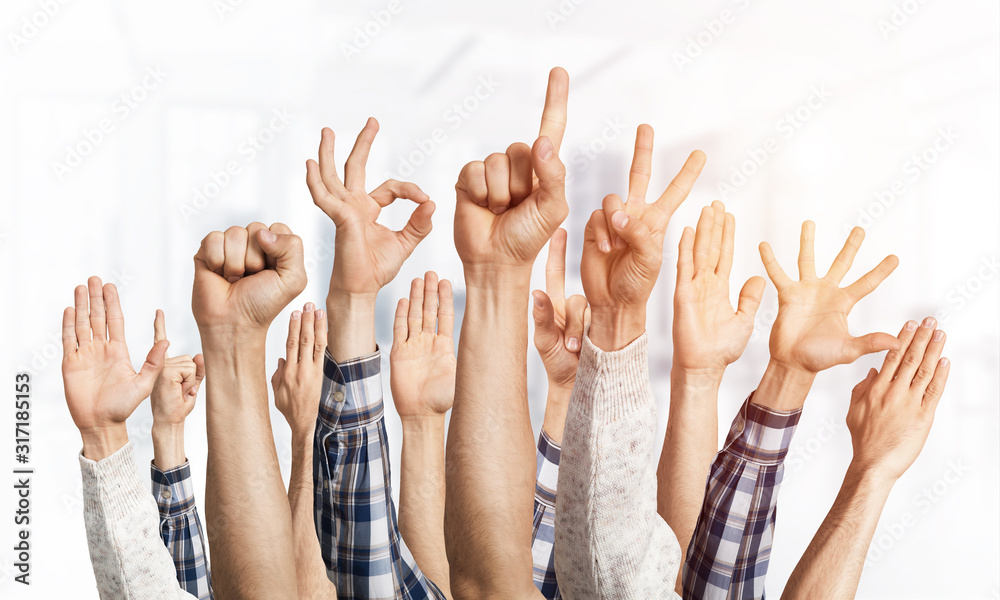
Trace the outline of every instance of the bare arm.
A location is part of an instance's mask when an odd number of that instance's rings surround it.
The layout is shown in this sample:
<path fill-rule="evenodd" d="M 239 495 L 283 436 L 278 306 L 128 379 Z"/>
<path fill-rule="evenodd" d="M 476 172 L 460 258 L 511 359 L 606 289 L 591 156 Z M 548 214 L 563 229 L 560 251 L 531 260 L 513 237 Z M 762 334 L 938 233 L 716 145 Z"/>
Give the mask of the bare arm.
<path fill-rule="evenodd" d="M 446 280 L 438 281 L 437 273 L 427 272 L 425 278 L 412 281 L 409 299 L 400 299 L 394 319 L 393 344 L 390 356 L 392 398 L 402 423 L 403 441 L 401 460 L 399 529 L 421 570 L 450 598 L 450 576 L 444 537 L 445 479 L 445 416 L 454 401 L 456 363 L 453 336 L 454 307 L 451 283 Z"/>
<path fill-rule="evenodd" d="M 791 576 L 782 595 L 783 599 L 814 599 L 847 600 L 855 597 L 869 547 L 891 488 L 918 456 L 929 434 L 936 408 L 944 390 L 950 368 L 950 362 L 941 356 L 945 340 L 944 332 L 936 329 L 935 320 L 928 317 L 918 329 L 916 322 L 909 321 L 898 335 L 900 349 L 888 353 L 881 372 L 872 369 L 864 380 L 853 390 L 847 422 L 852 435 L 854 456 L 837 499 Z"/>
<path fill-rule="evenodd" d="M 565 125 L 568 76 L 559 68 L 551 71 L 540 135 L 531 149 L 525 144 L 513 144 L 505 152 L 465 165 L 456 184 L 455 244 L 464 265 L 467 299 L 459 346 L 455 401 L 447 448 L 448 477 L 446 501 L 445 532 L 454 593 L 457 598 L 519 598 L 539 596 L 532 582 L 531 523 L 534 484 L 533 443 L 526 395 L 527 309 L 531 267 L 535 257 L 568 213 L 564 187 L 565 169 L 557 156 Z"/>
<path fill-rule="evenodd" d="M 259 223 L 246 228 L 232 227 L 224 234 L 215 232 L 206 237 L 195 259 L 195 278 L 192 306 L 201 334 L 207 373 L 207 404 L 208 453 L 206 501 L 208 528 L 213 560 L 213 587 L 220 598 L 293 598 L 297 597 L 290 511 L 281 478 L 268 413 L 264 352 L 267 329 L 272 319 L 306 286 L 301 240 L 282 224 L 273 224 L 269 230 Z"/>
<path fill-rule="evenodd" d="M 720 201 L 703 209 L 696 228 L 685 228 L 679 245 L 677 279 L 674 297 L 673 354 L 670 391 L 670 416 L 658 469 L 658 511 L 674 531 L 685 555 L 700 513 L 711 464 L 718 449 L 718 394 L 725 368 L 741 356 L 752 332 L 754 317 L 764 289 L 764 280 L 758 276 L 748 280 L 741 291 L 737 310 L 733 310 L 729 297 L 729 280 L 734 254 L 735 219 Z M 677 591 L 681 589 L 680 573 L 677 582 Z"/>

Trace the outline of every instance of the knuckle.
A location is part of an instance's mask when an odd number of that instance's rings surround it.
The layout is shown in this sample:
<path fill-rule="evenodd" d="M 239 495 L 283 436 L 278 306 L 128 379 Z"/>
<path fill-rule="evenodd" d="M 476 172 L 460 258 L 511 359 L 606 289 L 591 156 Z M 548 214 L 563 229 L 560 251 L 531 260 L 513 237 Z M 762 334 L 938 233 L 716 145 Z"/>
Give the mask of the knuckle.
<path fill-rule="evenodd" d="M 926 366 L 921 366 L 917 371 L 916 375 L 916 379 L 923 380 L 929 379 L 933 374 L 933 370 Z"/>

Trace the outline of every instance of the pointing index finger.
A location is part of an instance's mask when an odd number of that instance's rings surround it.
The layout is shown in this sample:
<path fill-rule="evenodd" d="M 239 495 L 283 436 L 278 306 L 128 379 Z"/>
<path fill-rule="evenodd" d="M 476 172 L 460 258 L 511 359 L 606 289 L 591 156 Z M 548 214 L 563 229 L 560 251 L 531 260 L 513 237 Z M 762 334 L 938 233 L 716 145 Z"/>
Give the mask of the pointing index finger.
<path fill-rule="evenodd" d="M 554 148 L 555 153 L 558 154 L 564 134 L 567 118 L 567 110 L 569 79 L 567 72 L 560 67 L 555 67 L 550 71 L 545 101 L 539 133 L 539 137 L 548 137 Z"/>

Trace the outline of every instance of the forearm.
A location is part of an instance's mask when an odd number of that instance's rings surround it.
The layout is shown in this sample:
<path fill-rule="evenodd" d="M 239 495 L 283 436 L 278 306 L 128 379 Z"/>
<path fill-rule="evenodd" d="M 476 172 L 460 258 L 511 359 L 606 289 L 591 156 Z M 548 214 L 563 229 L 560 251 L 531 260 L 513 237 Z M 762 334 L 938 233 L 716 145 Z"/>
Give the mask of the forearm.
<path fill-rule="evenodd" d="M 292 434 L 292 464 L 288 492 L 288 501 L 291 511 L 293 544 L 299 597 L 304 600 L 335 600 L 337 596 L 335 584 L 328 579 L 327 572 L 315 526 L 314 515 L 313 456 L 312 447 L 314 431 L 305 428 Z"/>
<path fill-rule="evenodd" d="M 450 598 L 450 576 L 444 536 L 445 478 L 445 424 L 444 415 L 424 417 L 411 417 L 402 419 L 403 439 L 401 459 L 399 529 L 420 570 Z"/>
<path fill-rule="evenodd" d="M 567 598 L 672 598 L 681 554 L 673 533 L 657 513 L 654 450 L 656 427 L 655 404 L 649 387 L 646 340 L 643 336 L 617 352 L 601 352 L 588 338 L 584 340 L 577 380 L 566 421 L 565 442 L 562 449 L 556 516 L 556 567 L 560 589 Z"/>
<path fill-rule="evenodd" d="M 151 433 L 154 455 L 154 463 L 162 472 L 178 467 L 186 462 L 186 454 L 184 446 L 184 423 L 164 423 L 158 422 L 154 419 Z"/>
<path fill-rule="evenodd" d="M 548 437 L 556 444 L 562 444 L 566 416 L 573 387 L 560 386 L 549 381 L 546 405 L 543 421 L 543 429 Z"/>
<path fill-rule="evenodd" d="M 532 583 L 530 545 L 534 476 L 533 459 L 534 449 L 527 402 L 526 379 L 528 286 L 531 270 L 477 274 L 465 272 L 468 295 L 459 345 L 455 402 L 450 425 L 447 458 L 449 473 L 445 529 L 453 588 L 457 597 L 515 597 L 537 593 Z"/>
<path fill-rule="evenodd" d="M 214 586 L 221 597 L 244 594 L 248 597 L 295 598 L 294 557 L 292 553 L 290 510 L 281 479 L 270 423 L 264 374 L 264 335 L 258 335 L 251 339 L 225 340 L 203 335 L 203 344 L 207 373 L 207 414 L 208 448 L 206 506 L 210 542 L 212 546 Z"/>
<path fill-rule="evenodd" d="M 830 511 L 794 570 L 781 597 L 788 600 L 801 598 L 838 600 L 855 598 L 866 555 L 893 482 L 878 478 L 851 464 L 841 489 Z"/>
<path fill-rule="evenodd" d="M 685 555 L 698 519 L 705 495 L 705 485 L 714 458 L 718 450 L 718 395 L 723 373 L 723 369 L 685 370 L 675 366 L 671 372 L 670 407 L 665 437 L 657 472 L 657 511 L 676 534 L 683 555 Z M 680 577 L 676 585 L 680 591 Z"/>
<path fill-rule="evenodd" d="M 97 462 L 84 457 L 80 458 L 84 511 L 88 543 L 98 590 L 101 598 L 194 598 L 181 589 L 177 582 L 174 567 L 157 531 L 158 519 L 156 506 L 136 473 L 134 455 L 131 446 L 127 444 Z"/>
<path fill-rule="evenodd" d="M 801 409 L 815 379 L 815 374 L 803 370 L 788 366 L 771 359 L 754 396 L 754 402 L 768 408 L 780 411 L 789 411 Z"/>
<path fill-rule="evenodd" d="M 376 350 L 375 327 L 375 306 L 377 294 L 350 294 L 338 290 L 332 285 L 326 301 L 328 320 L 328 343 L 327 348 L 334 360 L 339 363 L 356 357 L 368 355 Z"/>

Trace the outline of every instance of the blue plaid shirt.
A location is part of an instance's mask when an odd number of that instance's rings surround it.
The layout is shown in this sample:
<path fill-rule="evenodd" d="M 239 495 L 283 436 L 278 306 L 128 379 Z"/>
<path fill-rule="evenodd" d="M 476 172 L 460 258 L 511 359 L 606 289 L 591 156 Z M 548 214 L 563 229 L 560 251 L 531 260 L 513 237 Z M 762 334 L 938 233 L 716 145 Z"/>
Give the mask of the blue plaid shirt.
<path fill-rule="evenodd" d="M 314 445 L 315 519 L 329 578 L 337 584 L 338 597 L 342 600 L 403 600 L 445 597 L 437 587 L 423 575 L 399 533 L 391 491 L 388 443 L 384 422 L 380 350 L 372 354 L 337 364 L 327 352 L 324 368 L 324 380 Z"/>
<path fill-rule="evenodd" d="M 752 393 L 735 418 L 722 451 L 718 453 L 711 467 L 702 509 L 688 550 L 682 578 L 684 600 L 764 599 L 764 578 L 767 573 L 775 523 L 778 493 L 784 470 L 783 464 L 802 409 L 790 412 L 775 411 L 752 402 Z"/>
<path fill-rule="evenodd" d="M 160 534 L 173 560 L 177 578 L 181 588 L 201 600 L 213 599 L 209 568 L 204 543 L 205 537 L 195 502 L 189 462 L 164 472 L 151 463 L 152 492 L 158 506 L 160 519 Z"/>
<path fill-rule="evenodd" d="M 532 536 L 533 580 L 540 593 L 548 600 L 560 600 L 561 596 L 558 588 L 554 563 L 554 534 L 556 494 L 561 447 L 549 438 L 543 429 L 539 436 L 537 447 L 537 465 Z"/>

